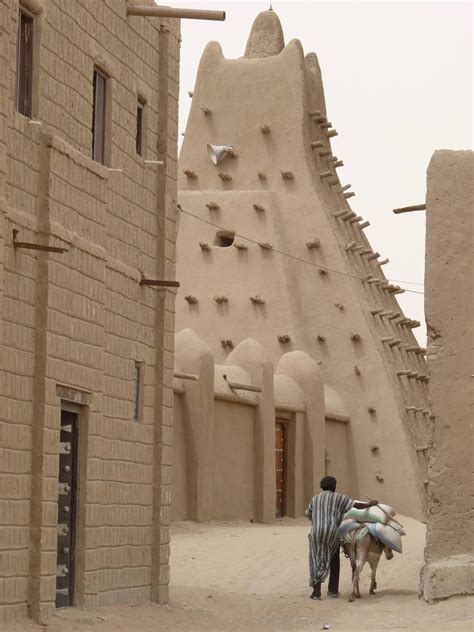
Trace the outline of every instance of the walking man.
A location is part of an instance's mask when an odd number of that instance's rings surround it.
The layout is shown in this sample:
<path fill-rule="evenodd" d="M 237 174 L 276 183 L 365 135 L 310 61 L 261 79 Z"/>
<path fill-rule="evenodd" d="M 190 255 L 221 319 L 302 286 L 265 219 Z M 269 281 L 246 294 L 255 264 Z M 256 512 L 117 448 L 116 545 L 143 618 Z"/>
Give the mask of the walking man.
<path fill-rule="evenodd" d="M 312 599 L 321 600 L 321 584 L 329 574 L 328 596 L 335 598 L 339 597 L 339 579 L 340 569 L 338 529 L 343 519 L 344 514 L 353 507 L 363 509 L 376 505 L 378 501 L 371 501 L 367 503 L 355 502 L 350 498 L 335 491 L 337 482 L 335 478 L 330 476 L 326 476 L 320 481 L 321 493 L 313 497 L 304 515 L 312 522 L 311 531 L 308 536 L 309 540 L 309 555 L 310 585 L 313 589 Z"/>

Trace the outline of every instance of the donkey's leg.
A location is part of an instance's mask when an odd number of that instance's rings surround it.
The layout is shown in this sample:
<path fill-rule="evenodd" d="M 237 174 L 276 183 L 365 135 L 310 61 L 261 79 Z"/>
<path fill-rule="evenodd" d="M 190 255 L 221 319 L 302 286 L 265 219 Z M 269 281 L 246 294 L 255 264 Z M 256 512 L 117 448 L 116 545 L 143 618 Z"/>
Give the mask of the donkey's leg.
<path fill-rule="evenodd" d="M 352 592 L 349 601 L 354 601 L 354 599 L 360 599 L 359 578 L 365 563 L 367 559 L 368 550 L 364 542 L 358 542 L 355 549 L 355 565 L 354 574 L 352 580 Z"/>
<path fill-rule="evenodd" d="M 374 594 L 377 587 L 376 577 L 376 573 L 378 565 L 380 558 L 380 554 L 373 552 L 369 555 L 368 561 L 371 568 L 371 575 L 370 594 Z"/>
<path fill-rule="evenodd" d="M 361 598 L 359 585 L 359 581 L 360 575 L 365 564 L 366 563 L 370 545 L 370 539 L 366 540 L 364 539 L 356 544 L 356 566 L 354 574 L 353 583 L 353 588 L 351 596 L 350 601 L 352 601 L 356 598 Z"/>

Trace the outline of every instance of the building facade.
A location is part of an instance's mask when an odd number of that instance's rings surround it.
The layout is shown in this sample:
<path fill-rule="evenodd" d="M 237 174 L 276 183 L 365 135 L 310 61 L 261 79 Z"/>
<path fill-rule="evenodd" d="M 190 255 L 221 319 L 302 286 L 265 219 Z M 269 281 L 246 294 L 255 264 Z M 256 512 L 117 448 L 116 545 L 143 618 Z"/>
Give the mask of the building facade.
<path fill-rule="evenodd" d="M 317 489 L 323 473 L 341 474 L 342 491 L 363 499 L 365 494 L 393 505 L 399 512 L 421 518 L 426 506 L 427 459 L 422 450 L 430 427 L 425 350 L 420 348 L 411 330 L 420 324 L 405 316 L 395 297 L 404 290 L 386 280 L 383 257 L 370 245 L 363 229 L 368 225 L 349 205 L 354 193 L 336 175 L 341 162 L 334 156 L 330 141 L 336 134 L 326 110 L 321 72 L 315 53 L 305 54 L 298 39 L 285 44 L 281 24 L 275 12 L 266 10 L 256 18 L 242 59 L 225 59 L 218 42 L 210 42 L 202 55 L 181 153 L 178 186 L 181 211 L 177 245 L 177 273 L 182 286 L 177 298 L 177 331 L 191 329 L 207 345 L 215 358 L 217 376 L 223 365 L 236 364 L 234 354 L 248 338 L 258 342 L 273 367 L 275 403 L 267 432 L 267 443 L 278 437 L 281 361 L 300 351 L 318 364 L 313 376 L 315 393 L 324 382 L 325 408 L 308 408 L 309 398 L 298 401 L 285 425 L 288 446 L 296 435 L 293 424 L 305 405 L 304 445 L 315 447 L 312 463 L 305 465 L 306 486 L 296 515 Z M 277 460 L 251 442 L 261 440 L 257 423 L 241 451 L 255 452 L 254 478 L 255 515 L 271 515 L 279 492 Z M 259 504 L 262 466 L 273 497 L 264 510 Z M 291 479 L 300 476 L 297 461 L 289 459 L 283 466 Z M 233 390 L 216 380 L 214 395 L 218 399 L 224 386 L 229 398 Z M 205 451 L 195 451 L 187 458 L 205 463 Z M 186 393 L 180 395 L 181 405 L 192 416 L 196 409 L 185 406 Z M 176 462 L 183 463 L 178 441 L 175 447 Z M 226 435 L 230 447 L 234 437 L 231 424 Z M 334 408 L 341 417 L 333 428 Z M 181 362 L 178 369 L 185 372 L 189 369 Z M 216 146 L 209 155 L 207 144 Z M 233 494 L 246 494 L 235 487 Z M 288 400 L 280 403 L 288 410 Z"/>
<path fill-rule="evenodd" d="M 178 20 L 127 16 L 125 0 L 0 0 L 0 622 L 27 615 L 46 623 L 57 606 L 77 605 L 89 608 L 108 603 L 167 600 L 171 479 L 174 289 L 152 286 L 152 281 L 173 279 L 177 172 L 177 108 L 180 34 Z"/>

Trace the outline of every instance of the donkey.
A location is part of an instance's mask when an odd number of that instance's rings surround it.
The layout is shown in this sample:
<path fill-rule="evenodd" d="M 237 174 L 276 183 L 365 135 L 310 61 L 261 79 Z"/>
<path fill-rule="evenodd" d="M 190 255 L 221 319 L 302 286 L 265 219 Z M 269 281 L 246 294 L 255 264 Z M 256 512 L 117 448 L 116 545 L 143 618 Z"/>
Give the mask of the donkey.
<path fill-rule="evenodd" d="M 382 552 L 384 552 L 387 560 L 393 559 L 393 551 L 368 533 L 362 538 L 356 541 L 355 536 L 357 528 L 350 533 L 350 541 L 342 540 L 341 543 L 345 556 L 350 559 L 352 570 L 352 592 L 348 602 L 352 602 L 357 598 L 361 598 L 359 587 L 359 580 L 361 572 L 366 562 L 368 562 L 371 568 L 371 575 L 370 594 L 374 594 L 377 587 L 376 576 L 376 571 Z"/>

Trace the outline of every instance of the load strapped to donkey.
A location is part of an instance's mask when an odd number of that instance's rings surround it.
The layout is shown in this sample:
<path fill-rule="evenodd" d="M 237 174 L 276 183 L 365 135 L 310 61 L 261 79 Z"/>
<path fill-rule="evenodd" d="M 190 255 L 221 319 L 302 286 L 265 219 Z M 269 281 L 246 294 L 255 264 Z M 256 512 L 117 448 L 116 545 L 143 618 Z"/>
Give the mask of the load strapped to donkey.
<path fill-rule="evenodd" d="M 366 509 L 350 509 L 345 515 L 339 529 L 339 535 L 344 552 L 351 562 L 352 570 L 353 589 L 349 601 L 360 598 L 359 581 L 360 574 L 366 560 L 372 569 L 370 593 L 373 594 L 377 585 L 376 580 L 376 569 L 383 550 L 388 560 L 393 557 L 392 550 L 402 554 L 402 543 L 401 536 L 406 535 L 402 524 L 395 518 L 396 512 L 392 507 L 382 504 L 378 504 Z"/>

